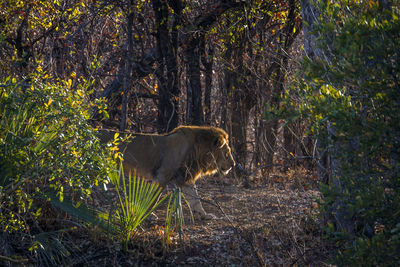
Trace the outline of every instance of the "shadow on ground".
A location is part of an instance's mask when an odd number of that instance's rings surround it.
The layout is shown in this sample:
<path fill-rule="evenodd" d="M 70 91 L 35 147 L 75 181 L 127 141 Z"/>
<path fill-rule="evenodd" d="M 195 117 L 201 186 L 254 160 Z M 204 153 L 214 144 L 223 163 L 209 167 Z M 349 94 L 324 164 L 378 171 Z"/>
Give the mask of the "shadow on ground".
<path fill-rule="evenodd" d="M 171 248 L 166 252 L 162 247 L 163 211 L 156 212 L 160 219 L 147 223 L 141 233 L 130 247 L 128 253 L 122 252 L 117 243 L 109 240 L 96 240 L 97 236 L 88 236 L 87 247 L 83 245 L 81 249 L 88 251 L 91 256 L 73 265 L 80 265 L 95 264 L 101 266 L 123 266 L 128 264 L 135 266 L 272 266 L 280 265 L 285 266 L 293 265 L 300 266 L 324 266 L 330 254 L 328 247 L 323 243 L 318 217 L 318 206 L 316 200 L 319 195 L 313 175 L 304 171 L 291 171 L 287 172 L 271 174 L 267 177 L 258 179 L 258 185 L 253 185 L 252 189 L 246 189 L 229 179 L 219 179 L 215 177 L 210 177 L 198 182 L 199 194 L 203 200 L 205 211 L 216 214 L 218 220 L 190 222 L 189 213 L 185 208 L 185 220 L 183 244 L 179 242 L 178 234 L 173 235 Z"/>

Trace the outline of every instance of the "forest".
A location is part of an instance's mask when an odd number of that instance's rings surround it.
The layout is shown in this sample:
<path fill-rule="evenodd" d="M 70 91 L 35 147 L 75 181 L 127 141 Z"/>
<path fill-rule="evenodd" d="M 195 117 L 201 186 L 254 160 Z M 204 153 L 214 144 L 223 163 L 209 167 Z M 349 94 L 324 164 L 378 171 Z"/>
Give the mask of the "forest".
<path fill-rule="evenodd" d="M 400 266 L 400 3 L 396 0 L 80 0 L 0 0 L 0 266 L 217 266 Z M 173 183 L 164 186 L 125 168 L 123 144 L 134 142 L 131 133 L 164 135 L 183 125 L 219 127 L 229 135 L 229 145 L 235 164 L 228 174 L 215 173 L 197 180 L 198 199 L 214 217 L 206 220 L 193 216 L 189 196 Z M 113 130 L 113 139 L 107 143 L 98 137 L 101 129 Z M 147 148 L 135 153 L 148 153 Z M 176 144 L 172 150 L 184 144 Z"/>

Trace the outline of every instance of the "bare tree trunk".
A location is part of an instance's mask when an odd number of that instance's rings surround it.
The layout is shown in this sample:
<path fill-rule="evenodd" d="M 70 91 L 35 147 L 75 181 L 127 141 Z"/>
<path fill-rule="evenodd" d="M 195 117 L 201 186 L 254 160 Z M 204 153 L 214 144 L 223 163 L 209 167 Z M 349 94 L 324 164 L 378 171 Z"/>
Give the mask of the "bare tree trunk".
<path fill-rule="evenodd" d="M 311 32 L 320 14 L 320 12 L 318 8 L 312 4 L 311 4 L 309 0 L 301 0 L 302 16 L 305 23 L 303 24 L 304 42 L 304 48 L 307 56 L 313 59 L 317 58 L 324 59 L 326 56 L 327 51 L 325 52 L 318 48 L 316 44 L 316 38 L 318 37 Z M 321 141 L 317 139 L 317 161 L 318 177 L 320 181 L 328 181 L 331 174 L 328 170 L 331 168 L 326 164 L 330 161 L 327 157 L 327 145 Z"/>
<path fill-rule="evenodd" d="M 211 96 L 213 68 L 213 63 L 214 49 L 210 46 L 209 45 L 206 52 L 206 50 L 204 38 L 203 37 L 202 48 L 202 63 L 205 69 L 205 80 L 204 97 L 204 101 L 205 117 L 204 119 L 205 123 L 209 125 L 211 122 Z"/>
<path fill-rule="evenodd" d="M 224 56 L 224 62 L 225 60 L 227 66 L 225 66 L 224 71 L 224 76 L 223 78 L 221 91 L 222 93 L 222 101 L 221 106 L 222 104 L 221 119 L 221 127 L 225 129 L 230 135 L 231 133 L 228 120 L 228 113 L 227 115 L 229 108 L 228 93 L 230 92 L 232 85 L 232 78 L 233 72 L 227 67 L 230 65 L 231 59 L 231 55 L 232 53 L 230 48 L 228 48 Z"/>
<path fill-rule="evenodd" d="M 299 25 L 296 19 L 298 12 L 298 6 L 296 0 L 290 0 L 289 3 L 290 8 L 288 14 L 287 21 L 283 30 L 280 34 L 280 40 L 282 40 L 282 46 L 280 52 L 276 54 L 267 70 L 259 71 L 271 81 L 267 82 L 262 82 L 259 86 L 259 94 L 262 99 L 257 99 L 258 103 L 258 108 L 261 110 L 265 109 L 266 102 L 272 111 L 280 109 L 280 98 L 283 94 L 284 90 L 285 75 L 286 75 L 285 71 L 288 65 L 288 57 L 289 51 L 295 39 L 299 32 Z M 277 149 L 278 133 L 278 119 L 274 116 L 260 118 L 257 125 L 256 140 L 256 149 L 261 153 L 257 158 L 256 162 L 260 162 L 262 160 L 267 165 L 273 166 L 274 162 L 274 156 Z M 262 43 L 263 39 L 259 41 Z"/>
<path fill-rule="evenodd" d="M 188 102 L 192 103 L 188 107 L 190 123 L 194 125 L 202 125 L 204 120 L 203 117 L 202 92 L 200 76 L 200 48 L 201 40 L 202 36 L 196 36 L 199 34 L 195 33 L 190 37 L 191 39 L 189 42 L 188 47 L 186 51 L 187 63 L 188 88 L 191 92 L 191 99 L 188 98 Z"/>
<path fill-rule="evenodd" d="M 179 98 L 180 92 L 178 84 L 178 64 L 177 59 L 178 37 L 177 27 L 180 23 L 180 15 L 182 8 L 180 0 L 169 1 L 169 6 L 166 2 L 158 0 L 153 0 L 153 9 L 155 13 L 156 21 L 158 28 L 156 33 L 158 54 L 158 69 L 156 73 L 159 83 L 158 121 L 158 128 L 159 132 L 166 132 L 174 128 L 178 125 L 179 119 L 178 113 L 179 109 Z M 174 22 L 171 29 L 169 28 L 168 23 L 170 16 L 168 7 L 172 7 L 174 11 Z"/>
<path fill-rule="evenodd" d="M 248 114 L 248 109 L 245 104 L 245 100 L 242 92 L 237 92 L 241 90 L 237 89 L 234 93 L 232 105 L 231 118 L 232 131 L 231 135 L 232 141 L 232 147 L 233 145 L 237 161 L 242 164 L 244 168 L 246 164 L 247 148 L 247 136 Z"/>
<path fill-rule="evenodd" d="M 236 157 L 236 161 L 239 163 L 235 169 L 235 174 L 237 177 L 244 178 L 244 173 L 240 166 L 245 168 L 247 164 L 247 159 L 248 151 L 247 146 L 248 142 L 247 133 L 247 129 L 249 121 L 249 117 L 250 111 L 255 102 L 254 92 L 249 91 L 249 87 L 247 87 L 248 82 L 247 81 L 246 71 L 241 63 L 242 55 L 245 49 L 239 48 L 233 53 L 233 58 L 234 66 L 240 66 L 230 73 L 226 79 L 231 79 L 228 83 L 230 86 L 228 93 L 231 99 L 230 113 L 231 135 L 232 146 Z"/>
<path fill-rule="evenodd" d="M 265 125 L 265 131 L 266 129 L 265 138 L 265 143 L 267 151 L 266 160 L 266 165 L 273 165 L 274 161 L 274 156 L 276 149 L 278 136 L 277 128 L 278 130 L 278 123 L 277 118 L 274 117 L 269 119 Z M 273 83 L 272 87 L 269 90 L 267 104 L 273 109 L 279 109 L 279 97 L 282 93 L 283 87 L 282 81 L 281 70 L 282 64 L 279 64 L 275 61 L 270 68 L 269 73 L 269 77 L 273 71 L 276 73 L 276 79 Z"/>
<path fill-rule="evenodd" d="M 128 43 L 128 47 L 125 51 L 126 56 L 124 60 L 125 60 L 125 64 L 124 69 L 126 70 L 123 85 L 123 92 L 121 109 L 121 113 L 120 130 L 125 131 L 126 126 L 127 114 L 127 110 L 128 98 L 131 85 L 132 68 L 132 64 L 131 60 L 133 55 L 133 45 L 132 30 L 134 17 L 134 13 L 132 10 L 133 1 L 130 1 L 128 6 L 129 12 L 127 19 L 127 24 L 128 28 L 127 31 Z"/>

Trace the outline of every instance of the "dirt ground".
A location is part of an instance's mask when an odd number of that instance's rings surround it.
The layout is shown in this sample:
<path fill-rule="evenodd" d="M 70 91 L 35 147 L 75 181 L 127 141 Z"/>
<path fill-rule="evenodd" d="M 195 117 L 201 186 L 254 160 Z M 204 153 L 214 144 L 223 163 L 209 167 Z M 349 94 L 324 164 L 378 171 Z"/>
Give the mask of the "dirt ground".
<path fill-rule="evenodd" d="M 198 187 L 199 194 L 202 199 L 205 210 L 217 216 L 217 220 L 190 222 L 189 213 L 186 209 L 183 242 L 179 242 L 178 234 L 174 234 L 171 246 L 168 251 L 163 249 L 161 240 L 164 215 L 162 211 L 157 212 L 159 219 L 145 224 L 142 232 L 131 245 L 128 252 L 122 252 L 121 248 L 115 243 L 93 236 L 87 238 L 92 241 L 82 245 L 81 249 L 87 252 L 87 257 L 72 264 L 78 266 L 94 265 L 101 266 L 264 266 L 326 266 L 331 252 L 323 242 L 317 214 L 318 206 L 316 200 L 319 195 L 313 175 L 301 170 L 290 170 L 284 173 L 275 173 L 254 182 L 249 190 L 245 188 L 237 181 L 226 178 L 209 177 L 199 182 Z"/>

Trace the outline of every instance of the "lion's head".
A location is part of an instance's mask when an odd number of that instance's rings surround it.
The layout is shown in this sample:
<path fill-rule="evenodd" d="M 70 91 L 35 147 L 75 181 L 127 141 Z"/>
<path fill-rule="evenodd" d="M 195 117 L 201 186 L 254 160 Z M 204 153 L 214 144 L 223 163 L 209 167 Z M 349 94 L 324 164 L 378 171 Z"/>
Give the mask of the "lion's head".
<path fill-rule="evenodd" d="M 211 161 L 213 165 L 213 167 L 218 169 L 221 173 L 225 175 L 235 166 L 235 162 L 231 153 L 231 150 L 229 146 L 229 142 L 228 139 L 223 139 L 225 140 L 220 140 L 218 143 L 217 148 L 212 155 L 213 160 Z"/>
<path fill-rule="evenodd" d="M 229 146 L 229 141 L 227 133 L 221 129 L 217 128 L 215 132 L 211 131 L 212 134 L 210 142 L 207 145 L 209 146 L 205 153 L 203 157 L 204 165 L 206 167 L 204 171 L 207 172 L 213 172 L 217 171 L 225 175 L 235 166 L 235 162 L 231 153 L 231 150 Z"/>
<path fill-rule="evenodd" d="M 217 172 L 225 175 L 235 166 L 235 162 L 231 153 L 231 150 L 229 146 L 229 136 L 225 131 L 216 127 L 198 126 L 200 127 L 192 126 L 182 126 L 173 131 L 182 131 L 186 137 L 190 136 L 193 141 L 193 147 L 190 152 L 190 154 L 186 161 L 187 171 L 192 172 L 185 177 L 190 180 L 197 180 L 200 176 L 213 174 Z"/>

